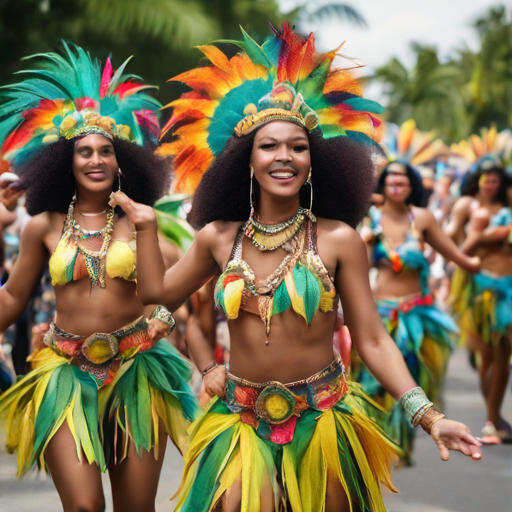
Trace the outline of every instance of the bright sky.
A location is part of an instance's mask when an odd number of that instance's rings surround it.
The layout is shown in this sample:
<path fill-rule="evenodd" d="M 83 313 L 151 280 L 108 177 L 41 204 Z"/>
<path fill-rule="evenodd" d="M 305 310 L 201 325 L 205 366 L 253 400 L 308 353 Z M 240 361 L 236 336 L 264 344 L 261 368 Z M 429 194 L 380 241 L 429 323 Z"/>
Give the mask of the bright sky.
<path fill-rule="evenodd" d="M 475 19 L 486 13 L 490 7 L 506 3 L 497 0 L 347 0 L 344 2 L 358 10 L 367 21 L 368 28 L 357 27 L 346 21 L 335 21 L 325 22 L 322 26 L 304 25 L 306 30 L 315 32 L 317 44 L 321 51 L 334 49 L 343 41 L 348 41 L 343 51 L 347 55 L 360 59 L 367 67 L 362 74 L 370 74 L 374 68 L 384 64 L 393 57 L 397 57 L 410 68 L 414 61 L 410 45 L 412 41 L 437 46 L 441 59 L 465 45 L 474 50 L 478 48 L 478 37 L 471 25 Z M 280 0 L 284 12 L 301 3 L 305 0 Z M 379 100 L 379 91 L 373 88 L 365 94 Z M 330 2 L 321 0 L 308 0 L 309 4 L 321 5 Z"/>

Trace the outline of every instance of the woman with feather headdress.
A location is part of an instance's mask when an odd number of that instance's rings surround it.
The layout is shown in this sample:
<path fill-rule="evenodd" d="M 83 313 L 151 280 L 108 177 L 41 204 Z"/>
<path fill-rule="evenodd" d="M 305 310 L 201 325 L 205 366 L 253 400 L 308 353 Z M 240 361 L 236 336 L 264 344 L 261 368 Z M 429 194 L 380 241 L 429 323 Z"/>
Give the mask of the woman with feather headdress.
<path fill-rule="evenodd" d="M 143 315 L 144 307 L 136 293 L 135 234 L 127 216 L 107 204 L 112 190 L 123 189 L 143 203 L 151 206 L 170 186 L 168 162 L 152 153 L 160 134 L 156 113 L 161 105 L 145 92 L 147 88 L 135 76 L 124 74 L 127 60 L 115 73 L 108 58 L 102 74 L 99 63 L 78 47 L 64 43 L 64 56 L 54 53 L 35 55 L 41 66 L 23 72 L 27 79 L 4 88 L 0 117 L 0 155 L 21 178 L 1 191 L 5 200 L 20 188 L 25 189 L 27 210 L 33 216 L 22 233 L 19 257 L 5 286 L 0 289 L 0 332 L 23 312 L 48 260 L 56 297 L 56 319 L 44 337 L 45 347 L 32 356 L 32 370 L 0 397 L 0 413 L 7 426 L 7 450 L 18 454 L 18 477 L 24 475 L 34 464 L 51 472 L 65 511 L 101 511 L 105 509 L 100 472 L 109 468 L 115 511 L 152 511 L 168 433 L 182 451 L 185 447 L 187 422 L 193 419 L 196 404 L 187 384 L 191 371 L 175 350 L 161 339 L 172 329 L 174 322 L 166 308 L 156 307 L 149 322 Z"/>
<path fill-rule="evenodd" d="M 452 145 L 452 152 L 463 157 L 472 164 L 463 179 L 461 187 L 462 196 L 454 205 L 447 233 L 460 244 L 463 252 L 481 257 L 481 271 L 475 275 L 470 275 L 458 268 L 452 278 L 449 301 L 458 320 L 462 336 L 462 344 L 477 355 L 476 360 L 481 389 L 486 402 L 487 418 L 482 431 L 484 435 L 482 441 L 486 444 L 499 444 L 504 441 L 512 442 L 512 428 L 501 415 L 501 409 L 510 374 L 510 358 L 512 350 L 512 297 L 510 291 L 512 284 L 512 250 L 510 234 L 512 226 L 512 213 L 507 198 L 507 193 L 510 188 L 510 178 L 505 171 L 502 159 L 510 158 L 512 147 L 512 138 L 509 131 L 499 132 L 494 128 L 482 130 L 482 136 L 472 135 L 469 140 Z"/>
<path fill-rule="evenodd" d="M 160 149 L 160 153 L 175 155 L 176 190 L 196 189 L 189 221 L 200 230 L 190 250 L 166 275 L 156 245 L 154 212 L 121 193 L 114 193 L 113 202 L 123 208 L 138 229 L 139 294 L 143 302 L 159 301 L 174 310 L 220 269 L 222 273 L 215 285 L 215 303 L 228 317 L 231 345 L 229 368 L 212 363 L 203 369 L 205 390 L 215 397 L 191 429 L 191 444 L 185 459 L 185 470 L 176 510 L 202 512 L 221 509 L 227 511 L 385 511 L 379 483 L 392 487 L 389 465 L 399 450 L 365 412 L 380 408 L 355 385 L 347 382 L 341 358 L 333 355 L 333 335 L 338 302 L 342 302 L 346 321 L 362 358 L 393 396 L 401 399 L 413 422 L 431 432 L 445 460 L 451 447 L 479 459 L 479 444 L 462 424 L 443 419 L 411 377 L 398 349 L 386 333 L 374 305 L 368 281 L 365 246 L 354 228 L 364 215 L 373 187 L 372 146 L 380 131 L 379 106 L 361 97 L 361 87 L 348 71 L 331 66 L 337 51 L 318 55 L 313 36 L 301 37 L 286 24 L 261 46 L 243 32 L 244 41 L 231 41 L 243 51 L 230 59 L 214 45 L 199 47 L 211 63 L 175 77 L 191 89 L 172 104 L 173 114 L 165 130 L 173 128 L 174 140 Z"/>
<path fill-rule="evenodd" d="M 370 253 L 370 262 L 378 271 L 373 293 L 379 313 L 388 333 L 393 337 L 411 374 L 425 391 L 429 399 L 439 406 L 441 398 L 440 394 L 453 341 L 458 330 L 450 316 L 437 307 L 429 287 L 430 263 L 425 254 L 425 242 L 429 244 L 444 257 L 473 272 L 478 270 L 478 263 L 459 251 L 455 244 L 443 231 L 432 213 L 424 207 L 424 191 L 421 177 L 415 166 L 431 160 L 435 157 L 442 142 L 433 140 L 433 134 L 423 134 L 417 129 L 414 120 L 409 120 L 399 128 L 395 125 L 388 125 L 386 148 L 390 161 L 379 177 L 376 192 L 384 197 L 382 208 L 372 207 L 361 231 L 361 236 L 368 246 Z M 384 421 L 385 430 L 394 439 L 398 441 L 403 451 L 402 463 L 408 465 L 412 463 L 414 432 L 399 406 L 366 367 L 355 356 L 352 375 L 371 396 L 383 404 L 390 414 Z"/>

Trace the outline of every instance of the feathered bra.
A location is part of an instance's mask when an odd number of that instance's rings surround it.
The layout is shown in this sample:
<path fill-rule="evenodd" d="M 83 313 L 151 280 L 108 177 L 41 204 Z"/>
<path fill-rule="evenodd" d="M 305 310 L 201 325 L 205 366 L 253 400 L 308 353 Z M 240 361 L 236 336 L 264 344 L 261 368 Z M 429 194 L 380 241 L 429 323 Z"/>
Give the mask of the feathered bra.
<path fill-rule="evenodd" d="M 162 105 L 143 91 L 154 86 L 141 84 L 137 75 L 123 74 L 130 57 L 114 72 L 109 57 L 102 72 L 98 61 L 94 59 L 80 47 L 62 42 L 65 52 L 64 57 L 56 53 L 37 54 L 26 58 L 37 58 L 41 62 L 38 69 L 23 70 L 17 73 L 28 76 L 24 81 L 2 87 L 2 104 L 0 108 L 0 156 L 15 163 L 30 158 L 47 145 L 57 141 L 60 137 L 71 138 L 92 133 L 98 133 L 110 138 L 117 137 L 142 145 L 145 139 L 157 142 L 160 134 L 156 113 Z"/>
<path fill-rule="evenodd" d="M 271 26 L 274 33 L 261 47 L 242 29 L 243 41 L 218 41 L 237 45 L 243 51 L 230 59 L 214 45 L 198 46 L 212 65 L 197 68 L 174 77 L 172 81 L 182 82 L 192 89 L 166 106 L 173 108 L 172 116 L 163 129 L 163 135 L 171 130 L 176 139 L 159 147 L 158 154 L 175 156 L 174 164 L 175 176 L 173 186 L 175 191 L 190 193 L 196 189 L 203 175 L 233 135 L 241 137 L 269 121 L 284 120 L 295 123 L 309 130 L 320 129 L 324 138 L 343 136 L 370 143 L 380 140 L 381 120 L 374 115 L 382 112 L 382 107 L 375 102 L 362 98 L 362 88 L 354 77 L 345 69 L 335 69 L 331 64 L 341 48 L 321 55 L 316 51 L 313 33 L 307 38 L 295 33 L 290 25 L 285 23 L 281 34 Z"/>

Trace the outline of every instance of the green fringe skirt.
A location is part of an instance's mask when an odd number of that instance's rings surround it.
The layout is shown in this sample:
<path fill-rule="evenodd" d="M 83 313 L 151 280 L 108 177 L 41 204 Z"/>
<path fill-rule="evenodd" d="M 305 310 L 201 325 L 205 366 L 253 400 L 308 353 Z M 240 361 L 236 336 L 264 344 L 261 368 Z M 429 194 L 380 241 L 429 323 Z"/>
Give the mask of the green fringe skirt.
<path fill-rule="evenodd" d="M 140 457 L 143 451 L 149 451 L 158 444 L 159 424 L 161 420 L 174 443 L 183 454 L 187 447 L 186 429 L 195 416 L 197 409 L 196 401 L 187 384 L 191 376 L 191 370 L 175 349 L 162 339 L 148 350 L 140 351 L 130 358 L 122 361 L 110 382 L 98 388 L 97 380 L 88 372 L 70 363 L 70 359 L 59 354 L 50 347 L 45 348 L 31 357 L 33 370 L 0 396 L 0 416 L 4 421 L 7 433 L 7 449 L 10 453 L 17 452 L 18 476 L 22 476 L 35 464 L 41 469 L 46 469 L 44 455 L 46 447 L 61 426 L 66 422 L 75 440 L 78 459 L 85 457 L 90 464 L 96 463 L 104 472 L 111 457 L 122 452 L 122 459 L 127 455 L 128 443 L 133 442 Z"/>

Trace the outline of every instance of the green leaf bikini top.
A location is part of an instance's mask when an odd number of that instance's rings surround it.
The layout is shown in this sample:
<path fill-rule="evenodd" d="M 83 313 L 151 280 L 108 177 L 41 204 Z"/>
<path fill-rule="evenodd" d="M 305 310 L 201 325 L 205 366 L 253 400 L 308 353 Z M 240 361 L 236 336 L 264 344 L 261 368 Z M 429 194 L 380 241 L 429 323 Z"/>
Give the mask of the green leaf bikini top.
<path fill-rule="evenodd" d="M 298 232 L 283 248 L 288 253 L 277 269 L 264 280 L 257 279 L 253 270 L 242 257 L 242 249 L 244 225 L 238 232 L 228 264 L 216 283 L 215 290 L 215 303 L 226 315 L 228 319 L 237 319 L 240 309 L 248 310 L 247 304 L 251 297 L 256 297 L 260 316 L 265 325 L 268 336 L 272 316 L 284 312 L 290 308 L 303 317 L 307 325 L 310 325 L 317 311 L 330 312 L 337 308 L 338 296 L 332 279 L 319 256 L 316 241 L 316 219 L 312 215 L 307 218 Z"/>

